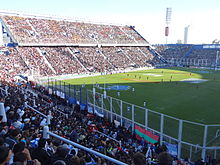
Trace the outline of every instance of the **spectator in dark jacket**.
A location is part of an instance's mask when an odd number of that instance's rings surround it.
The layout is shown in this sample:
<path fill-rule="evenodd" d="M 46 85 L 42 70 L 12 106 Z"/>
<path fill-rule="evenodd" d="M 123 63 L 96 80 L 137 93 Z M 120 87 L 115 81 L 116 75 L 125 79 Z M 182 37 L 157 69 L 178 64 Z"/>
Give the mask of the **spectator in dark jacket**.
<path fill-rule="evenodd" d="M 46 165 L 51 164 L 51 157 L 45 148 L 46 143 L 46 139 L 42 139 L 44 138 L 40 139 L 38 143 L 38 147 L 34 149 L 31 155 L 32 157 L 32 159 L 36 159 L 40 161 L 41 165 Z"/>
<path fill-rule="evenodd" d="M 10 152 L 9 148 L 5 147 L 0 147 L 0 165 L 4 165 L 9 162 L 11 155 L 11 150 Z"/>
<path fill-rule="evenodd" d="M 68 154 L 70 150 L 66 147 L 64 146 L 59 146 L 57 149 L 55 154 L 53 160 L 54 163 L 59 160 L 61 160 L 65 162 L 66 164 L 67 165 L 71 165 L 72 164 L 69 158 L 68 159 Z"/>
<path fill-rule="evenodd" d="M 20 129 L 17 128 L 10 131 L 10 136 L 6 138 L 5 142 L 11 150 L 12 148 L 13 150 L 14 145 L 18 143 L 18 142 L 21 137 L 21 133 Z"/>
<path fill-rule="evenodd" d="M 146 157 L 144 156 L 145 155 L 139 152 L 138 152 L 134 154 L 133 159 L 133 164 L 136 165 L 146 165 L 147 164 L 146 161 Z"/>
<path fill-rule="evenodd" d="M 165 152 L 161 152 L 158 157 L 158 159 L 159 163 L 157 164 L 162 165 L 172 165 L 173 159 L 169 153 Z"/>

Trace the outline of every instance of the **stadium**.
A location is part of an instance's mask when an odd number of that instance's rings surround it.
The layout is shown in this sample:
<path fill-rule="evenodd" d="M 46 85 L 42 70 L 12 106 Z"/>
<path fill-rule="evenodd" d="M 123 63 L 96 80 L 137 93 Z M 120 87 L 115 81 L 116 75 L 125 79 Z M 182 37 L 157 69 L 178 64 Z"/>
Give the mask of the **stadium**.
<path fill-rule="evenodd" d="M 105 24 L 75 20 L 68 18 L 45 16 L 39 16 L 21 13 L 0 12 L 0 79 L 1 83 L 0 104 L 0 135 L 4 145 L 13 150 L 15 157 L 17 153 L 14 149 L 22 143 L 28 144 L 32 160 L 36 159 L 42 164 L 53 164 L 61 159 L 66 164 L 108 164 L 112 162 L 116 164 L 132 164 L 133 158 L 139 153 L 145 156 L 149 164 L 157 164 L 161 153 L 168 152 L 175 161 L 189 162 L 204 161 L 209 164 L 211 160 L 220 160 L 220 122 L 219 109 L 220 89 L 219 85 L 220 79 L 220 44 L 162 44 L 152 45 L 131 25 Z M 22 138 L 12 141 L 17 130 Z M 56 152 L 50 148 L 58 143 Z M 50 151 L 52 156 L 42 156 Z M 45 144 L 40 148 L 40 143 Z M 44 149 L 46 142 L 48 147 Z"/>

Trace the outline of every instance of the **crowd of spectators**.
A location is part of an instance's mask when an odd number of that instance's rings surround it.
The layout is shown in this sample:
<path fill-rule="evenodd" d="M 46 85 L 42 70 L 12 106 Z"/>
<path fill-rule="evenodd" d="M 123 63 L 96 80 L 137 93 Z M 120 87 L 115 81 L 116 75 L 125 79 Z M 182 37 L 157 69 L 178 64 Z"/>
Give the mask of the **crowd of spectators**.
<path fill-rule="evenodd" d="M 216 64 L 216 58 L 217 50 L 215 49 L 196 48 L 194 48 L 194 45 L 186 44 L 178 44 L 176 45 L 155 45 L 156 49 L 168 62 L 176 64 L 179 63 L 179 64 L 197 66 L 215 66 Z M 219 63 L 216 65 L 220 65 Z"/>
<path fill-rule="evenodd" d="M 135 27 L 124 26 L 126 27 L 121 27 L 122 31 L 124 32 L 132 39 L 137 43 L 144 43 L 143 40 L 145 39 L 138 33 L 137 33 L 135 29 L 133 28 Z M 132 29 L 134 30 L 131 30 Z"/>
<path fill-rule="evenodd" d="M 2 79 L 13 79 L 14 76 L 19 75 L 27 75 L 32 76 L 36 75 L 41 76 L 48 76 L 70 74 L 78 74 L 96 72 L 109 72 L 124 69 L 131 67 L 145 67 L 154 66 L 153 62 L 155 57 L 153 56 L 147 48 L 131 47 L 100 47 L 102 48 L 94 47 L 18 47 L 14 48 L 8 48 L 8 53 L 1 54 L 0 65 L 1 68 L 0 75 Z"/>
<path fill-rule="evenodd" d="M 28 68 L 21 56 L 18 56 L 18 51 L 16 49 L 10 48 L 4 48 L 4 51 L 4 52 L 0 54 L 0 79 L 4 81 L 9 81 L 13 79 L 13 77 L 14 77 L 19 74 L 23 74 L 27 72 Z M 3 50 L 3 49 L 0 49 L 1 50 Z"/>
<path fill-rule="evenodd" d="M 158 53 L 159 53 L 166 59 L 173 59 L 171 58 L 177 59 L 181 58 L 186 55 L 187 52 L 191 49 L 193 45 L 183 44 L 181 45 L 159 45 L 155 46 Z"/>
<path fill-rule="evenodd" d="M 37 52 L 37 48 L 33 47 L 18 47 L 17 49 L 19 53 L 18 56 L 21 56 L 28 67 L 30 71 L 32 70 L 40 73 L 40 75 L 52 75 L 54 74 L 52 70 L 46 65 L 45 61 L 38 51 Z"/>
<path fill-rule="evenodd" d="M 152 145 L 143 140 L 136 139 L 135 134 L 132 134 L 131 130 L 111 122 L 106 119 L 87 112 L 87 110 L 81 110 L 79 105 L 69 105 L 67 100 L 61 98 L 54 94 L 50 94 L 46 88 L 37 86 L 31 82 L 22 86 L 12 86 L 1 84 L 1 89 L 7 89 L 7 93 L 0 91 L 1 98 L 0 102 L 4 104 L 7 116 L 7 122 L 3 122 L 3 116 L 0 117 L 0 164 L 7 162 L 10 164 L 22 164 L 31 163 L 37 165 L 41 164 L 45 165 L 56 164 L 72 164 L 77 165 L 100 164 L 109 164 L 109 161 L 103 159 L 70 145 L 66 144 L 59 140 L 51 137 L 45 140 L 42 136 L 42 127 L 46 125 L 46 118 L 43 116 L 33 111 L 27 104 L 46 115 L 51 114 L 52 116 L 50 127 L 50 131 L 70 140 L 77 143 L 126 163 L 138 165 L 147 164 L 189 164 L 188 159 L 180 160 L 174 159 L 169 153 L 168 155 L 166 146 L 157 144 Z M 151 154 L 145 154 L 150 150 L 151 150 Z M 205 164 L 201 160 L 200 164 Z M 120 145 L 117 141 L 121 141 Z"/>
<path fill-rule="evenodd" d="M 152 53 L 145 47 L 123 47 L 122 49 L 127 56 L 131 59 L 132 59 L 133 63 L 139 67 L 148 67 L 155 66 L 151 64 L 154 63 L 159 63 L 159 60 L 158 59 L 156 60 Z"/>
<path fill-rule="evenodd" d="M 150 67 L 160 63 L 160 60 L 153 55 L 146 47 L 77 47 L 23 47 L 9 48 L 5 47 L 4 49 L 7 49 L 7 53 L 1 53 L 0 65 L 1 68 L 0 73 L 1 79 L 9 80 L 18 75 L 32 75 L 35 73 L 40 76 L 48 76 L 70 74 L 77 74 L 97 72 L 109 72 L 113 71 L 122 70 L 131 67 Z M 183 50 L 185 50 L 185 54 L 190 48 L 189 47 L 180 49 L 175 50 L 176 46 L 168 51 L 164 51 L 163 53 L 173 51 L 169 57 L 169 53 L 163 56 L 169 61 L 175 63 L 190 64 L 194 65 L 201 64 L 201 66 L 214 66 L 216 63 L 216 50 L 208 49 L 193 49 L 189 56 L 186 58 L 182 58 L 184 55 Z M 174 57 L 175 52 L 178 53 L 182 52 L 181 55 Z M 163 51 L 160 49 L 160 53 Z"/>
<path fill-rule="evenodd" d="M 151 67 L 156 65 L 159 64 L 164 63 L 162 61 L 152 54 L 152 52 L 148 49 L 145 48 L 147 47 L 139 47 L 139 50 L 143 53 L 145 54 L 146 60 L 145 58 L 147 66 L 151 66 Z"/>
<path fill-rule="evenodd" d="M 4 16 L 4 17 L 0 17 L 1 18 L 2 18 L 6 21 L 5 22 L 13 34 L 16 39 L 22 43 L 33 43 L 35 41 L 36 37 L 34 37 L 34 31 L 32 27 L 28 23 L 24 17 L 10 16 Z"/>
<path fill-rule="evenodd" d="M 118 69 L 123 69 L 128 68 L 132 63 L 133 65 L 133 63 L 132 59 L 128 58 L 121 48 L 119 47 L 104 47 L 101 49 L 103 53 L 109 60 L 111 64 L 113 64 L 114 67 Z"/>
<path fill-rule="evenodd" d="M 154 63 L 145 59 L 151 59 L 152 55 L 146 50 L 140 52 L 140 48 L 135 49 L 133 48 L 121 48 L 115 47 L 97 48 L 89 47 L 85 48 L 57 47 L 22 47 L 20 46 L 10 50 L 9 56 L 3 56 L 0 62 L 4 68 L 1 72 L 1 77 L 4 73 L 4 78 L 10 79 L 19 74 L 25 75 L 51 76 L 65 74 L 78 74 L 82 73 L 112 71 L 122 69 L 133 66 L 139 67 L 150 66 Z M 117 25 L 97 24 L 61 19 L 26 17 L 18 16 L 4 15 L 0 17 L 18 43 L 23 43 L 30 44 L 39 43 L 43 44 L 46 43 L 50 44 L 63 43 L 61 44 L 70 43 L 75 43 L 79 44 L 81 43 L 98 44 L 102 43 L 113 44 L 125 44 L 148 43 L 135 31 L 134 27 Z M 9 74 L 8 67 L 10 67 L 10 73 L 13 69 L 13 74 Z M 9 60 L 11 64 L 8 65 Z M 11 61 L 15 59 L 12 63 Z"/>
<path fill-rule="evenodd" d="M 204 60 L 205 58 L 206 62 L 205 60 L 205 65 L 210 66 L 215 66 L 216 64 L 216 60 L 217 50 L 215 49 L 193 49 L 193 50 L 190 54 L 189 59 L 196 59 L 197 61 L 196 65 L 197 64 L 199 64 L 199 60 L 201 61 L 200 65 L 202 65 L 202 60 Z M 220 65 L 219 61 L 218 60 L 218 65 Z"/>
<path fill-rule="evenodd" d="M 99 48 L 85 47 L 83 48 L 71 48 L 72 52 L 74 52 L 75 55 L 79 60 L 84 67 L 86 67 L 89 72 L 104 72 L 105 70 L 109 71 L 114 69 L 112 65 L 110 64 L 106 58 L 102 53 Z"/>
<path fill-rule="evenodd" d="M 42 53 L 46 58 L 47 60 L 55 70 L 57 75 L 68 74 L 82 73 L 85 72 L 81 65 L 79 63 L 74 57 L 68 49 L 69 48 L 61 47 L 41 47 L 40 49 Z"/>
<path fill-rule="evenodd" d="M 147 43 L 147 41 L 142 38 L 134 29 L 129 26 L 123 26 L 109 25 L 89 23 L 74 21 L 61 20 L 50 18 L 51 19 L 41 18 L 35 18 L 16 16 L 8 16 L 6 15 L 1 17 L 5 23 L 9 28 L 17 41 L 20 43 L 24 43 L 28 44 L 33 43 L 45 43 L 49 44 L 54 43 L 74 43 L 81 44 L 79 43 L 95 44 L 100 43 L 98 44 L 105 43 L 112 44 L 121 43 L 125 44 L 132 43 Z"/>

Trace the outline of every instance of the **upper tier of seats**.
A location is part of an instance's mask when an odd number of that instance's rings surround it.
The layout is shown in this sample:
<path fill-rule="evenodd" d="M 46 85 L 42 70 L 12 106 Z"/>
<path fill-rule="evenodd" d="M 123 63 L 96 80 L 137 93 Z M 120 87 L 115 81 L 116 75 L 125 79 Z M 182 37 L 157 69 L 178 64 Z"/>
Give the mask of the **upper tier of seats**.
<path fill-rule="evenodd" d="M 32 17 L 26 17 L 16 16 L 2 15 L 0 17 L 8 28 L 18 43 L 27 44 L 71 44 L 122 44 L 146 44 L 148 43 L 141 35 L 136 32 L 132 26 L 126 26 L 108 25 L 100 24 L 88 23 L 73 21 L 66 21 L 65 19 L 61 20 L 50 18 L 51 19 Z"/>

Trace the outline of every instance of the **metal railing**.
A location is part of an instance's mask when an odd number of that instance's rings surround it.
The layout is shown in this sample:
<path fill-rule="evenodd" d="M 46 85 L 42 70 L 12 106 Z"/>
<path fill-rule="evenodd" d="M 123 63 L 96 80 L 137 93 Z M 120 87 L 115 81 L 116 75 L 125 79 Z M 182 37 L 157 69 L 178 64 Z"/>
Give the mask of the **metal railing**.
<path fill-rule="evenodd" d="M 65 99 L 73 98 L 77 101 L 86 105 L 92 107 L 93 111 L 100 110 L 104 112 L 104 117 L 110 121 L 117 120 L 121 125 L 126 127 L 126 123 L 130 123 L 132 130 L 134 130 L 134 125 L 137 124 L 143 128 L 152 132 L 160 136 L 160 141 L 161 145 L 164 141 L 174 144 L 177 144 L 178 148 L 178 158 L 185 157 L 191 158 L 195 160 L 202 157 L 204 159 L 211 152 L 214 157 L 219 157 L 220 159 L 220 154 L 217 153 L 220 152 L 220 145 L 214 146 L 216 141 L 220 138 L 220 136 L 216 136 L 217 132 L 220 128 L 220 124 L 211 125 L 207 125 L 195 122 L 180 119 L 170 116 L 151 110 L 147 108 L 128 103 L 119 99 L 108 96 L 105 99 L 102 93 L 94 92 L 90 90 L 85 89 L 82 85 L 72 85 L 66 82 L 56 80 L 52 80 L 51 84 L 48 78 L 47 86 L 44 82 L 44 87 L 48 87 L 48 90 L 52 90 L 54 94 L 58 91 L 65 93 Z M 99 96 L 99 102 L 94 96 Z M 130 111 L 127 111 L 126 107 L 130 107 Z M 208 148 L 206 147 L 215 147 L 213 148 Z M 142 115 L 137 115 L 139 113 Z"/>
<path fill-rule="evenodd" d="M 115 159 L 103 154 L 88 148 L 77 143 L 73 142 L 58 135 L 49 131 L 49 127 L 47 126 L 45 126 L 43 132 L 43 138 L 44 138 L 48 139 L 49 137 L 49 135 L 58 139 L 66 143 L 74 146 L 78 148 L 93 154 L 103 158 L 119 165 L 125 165 L 127 164 Z"/>
<path fill-rule="evenodd" d="M 177 144 L 178 148 L 178 158 L 181 158 L 184 149 L 182 145 L 199 149 L 201 157 L 205 159 L 207 150 L 220 150 L 220 146 L 211 146 L 213 147 L 208 146 L 208 135 L 209 131 L 208 130 L 212 131 L 213 136 L 210 141 L 216 140 L 216 132 L 220 127 L 218 124 L 214 125 L 207 125 L 190 121 L 185 120 L 181 120 L 177 118 L 173 117 L 157 112 L 151 110 L 144 107 L 137 106 L 109 96 L 108 95 L 106 99 L 110 101 L 108 102 L 101 101 L 100 104 L 94 97 L 98 95 L 101 99 L 99 100 L 103 100 L 104 95 L 100 93 L 96 92 L 94 96 L 93 91 L 89 90 L 87 96 L 91 98 L 87 98 L 89 105 L 93 107 L 93 109 L 100 109 L 104 112 L 105 117 L 109 117 L 109 113 L 111 122 L 113 117 L 117 120 L 123 125 L 123 120 L 129 121 L 131 124 L 132 130 L 134 130 L 134 125 L 136 124 L 160 136 L 160 145 L 165 141 L 173 141 L 173 143 Z M 145 120 L 141 123 L 139 122 L 136 114 L 136 110 L 141 110 Z M 130 115 L 131 115 L 130 119 L 125 116 L 123 107 L 128 107 L 126 106 L 131 106 Z M 176 138 L 168 134 L 168 129 L 173 129 L 176 129 Z M 198 154 L 198 150 L 193 153 L 192 150 L 190 152 L 188 157 L 192 157 L 193 154 Z M 192 144 L 192 137 L 198 139 L 198 143 Z M 176 127 L 172 127 L 174 126 L 166 123 L 169 122 L 173 122 L 174 120 L 176 124 Z M 111 107 L 116 106 L 116 109 Z M 104 105 L 108 103 L 110 105 Z M 170 126 L 167 129 L 166 126 Z M 217 130 L 213 131 L 212 129 Z"/>
<path fill-rule="evenodd" d="M 31 109 L 32 109 L 32 110 L 46 118 L 47 118 L 47 126 L 44 126 L 43 133 L 43 138 L 48 139 L 49 137 L 49 135 L 58 139 L 64 142 L 74 146 L 88 152 L 103 158 L 119 165 L 127 165 L 127 164 L 115 159 L 98 152 L 88 148 L 84 146 L 77 143 L 73 142 L 58 135 L 54 133 L 49 131 L 49 127 L 48 126 L 50 123 L 51 115 L 50 113 L 47 115 L 44 114 L 32 107 L 28 105 L 26 106 Z M 95 131 L 103 135 L 105 135 L 104 133 L 97 131 Z M 108 136 L 108 138 L 111 138 L 113 140 L 115 140 L 115 139 Z M 120 141 L 116 141 L 121 145 Z"/>

